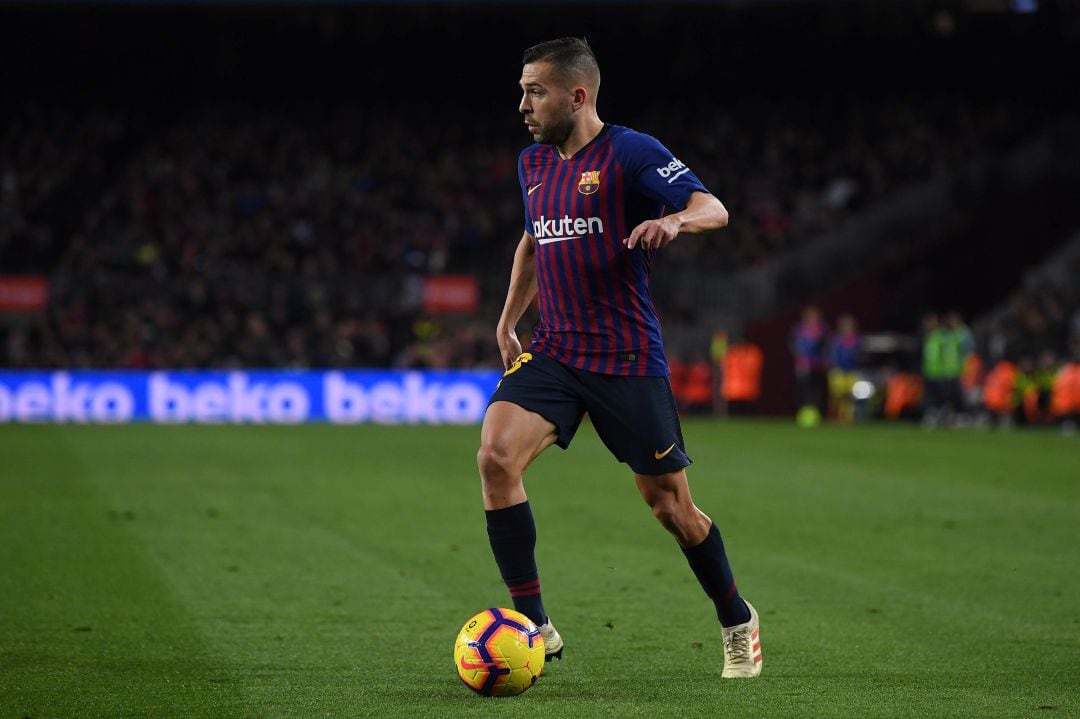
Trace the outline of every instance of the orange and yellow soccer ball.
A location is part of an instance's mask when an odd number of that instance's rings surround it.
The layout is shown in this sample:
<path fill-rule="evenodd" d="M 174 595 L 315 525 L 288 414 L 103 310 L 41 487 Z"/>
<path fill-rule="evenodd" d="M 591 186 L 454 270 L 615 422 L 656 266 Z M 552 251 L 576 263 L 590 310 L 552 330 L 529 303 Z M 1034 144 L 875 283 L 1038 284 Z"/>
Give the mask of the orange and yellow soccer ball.
<path fill-rule="evenodd" d="M 533 685 L 543 670 L 545 659 L 544 641 L 536 625 L 526 616 L 513 610 L 493 607 L 479 613 L 468 620 L 457 635 L 454 648 L 454 662 L 459 677 L 471 689 L 484 696 L 511 696 L 521 694 Z"/>

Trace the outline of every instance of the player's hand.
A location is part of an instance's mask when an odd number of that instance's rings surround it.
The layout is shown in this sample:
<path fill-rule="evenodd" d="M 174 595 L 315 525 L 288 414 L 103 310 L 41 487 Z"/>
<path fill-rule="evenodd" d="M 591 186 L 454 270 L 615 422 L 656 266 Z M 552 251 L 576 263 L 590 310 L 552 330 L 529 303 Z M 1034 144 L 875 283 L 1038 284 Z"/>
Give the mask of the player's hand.
<path fill-rule="evenodd" d="M 497 338 L 501 354 L 505 369 L 509 369 L 518 356 L 522 353 L 522 347 L 514 329 L 500 330 L 497 333 Z"/>
<path fill-rule="evenodd" d="M 679 233 L 681 224 L 673 215 L 653 220 L 648 220 L 635 227 L 628 238 L 624 239 L 624 245 L 629 249 L 633 249 L 640 244 L 642 248 L 648 250 L 661 249 L 671 243 Z"/>

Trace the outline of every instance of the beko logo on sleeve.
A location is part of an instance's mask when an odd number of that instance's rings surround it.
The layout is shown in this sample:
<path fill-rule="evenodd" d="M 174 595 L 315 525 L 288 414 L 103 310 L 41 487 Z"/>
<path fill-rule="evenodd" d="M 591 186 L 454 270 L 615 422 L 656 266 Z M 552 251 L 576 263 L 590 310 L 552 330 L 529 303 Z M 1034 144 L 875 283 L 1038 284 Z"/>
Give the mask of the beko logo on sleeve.
<path fill-rule="evenodd" d="M 671 184 L 682 175 L 689 172 L 689 168 L 681 161 L 673 157 L 670 163 L 665 166 L 655 168 L 660 177 L 666 179 L 667 184 Z"/>

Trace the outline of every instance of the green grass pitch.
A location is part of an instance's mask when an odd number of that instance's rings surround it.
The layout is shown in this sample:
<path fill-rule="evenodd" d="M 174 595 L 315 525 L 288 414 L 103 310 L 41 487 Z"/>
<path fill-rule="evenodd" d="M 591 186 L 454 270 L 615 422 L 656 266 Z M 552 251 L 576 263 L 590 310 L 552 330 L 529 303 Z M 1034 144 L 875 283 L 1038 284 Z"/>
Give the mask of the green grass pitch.
<path fill-rule="evenodd" d="M 526 476 L 539 528 L 538 556 L 547 606 L 567 641 L 566 655 L 525 695 L 512 699 L 477 698 L 457 681 L 451 662 L 452 641 L 462 621 L 483 608 L 510 604 L 487 545 L 474 460 L 478 427 L 110 427 L 2 426 L 0 438 L 0 719 L 63 717 L 625 717 L 1080 717 L 1080 444 L 1050 432 L 934 433 L 894 425 L 802 431 L 786 423 L 692 421 L 686 427 L 695 499 L 721 526 L 740 587 L 761 611 L 765 664 L 760 680 L 720 681 L 722 650 L 715 615 L 674 544 L 640 500 L 627 469 L 613 461 L 587 425 L 569 451 L 548 450 Z"/>

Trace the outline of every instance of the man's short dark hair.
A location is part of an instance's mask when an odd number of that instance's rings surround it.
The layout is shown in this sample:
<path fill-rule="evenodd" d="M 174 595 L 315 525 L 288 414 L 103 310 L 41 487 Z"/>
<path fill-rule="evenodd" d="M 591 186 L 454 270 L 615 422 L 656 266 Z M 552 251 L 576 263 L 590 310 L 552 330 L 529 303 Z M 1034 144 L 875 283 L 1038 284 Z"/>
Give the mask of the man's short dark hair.
<path fill-rule="evenodd" d="M 586 39 L 574 37 L 564 37 L 538 44 L 525 50 L 523 54 L 523 64 L 542 62 L 550 63 L 562 74 L 576 78 L 592 80 L 598 83 L 600 74 L 597 60 L 591 47 Z"/>

